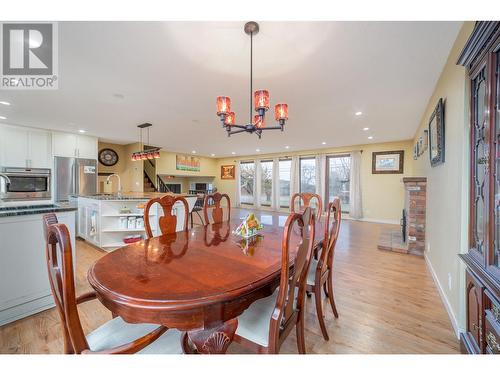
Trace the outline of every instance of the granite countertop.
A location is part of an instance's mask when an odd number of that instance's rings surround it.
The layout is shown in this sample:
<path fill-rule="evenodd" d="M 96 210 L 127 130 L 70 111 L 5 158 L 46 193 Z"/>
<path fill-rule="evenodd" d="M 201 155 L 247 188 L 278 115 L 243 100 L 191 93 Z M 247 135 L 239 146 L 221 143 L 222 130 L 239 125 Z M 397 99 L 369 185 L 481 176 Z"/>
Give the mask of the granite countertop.
<path fill-rule="evenodd" d="M 14 206 L 10 206 L 0 207 L 0 218 L 5 217 L 27 215 L 31 215 L 48 213 L 59 212 L 76 211 L 77 207 L 73 205 L 68 204 L 64 205 L 56 204 L 46 204 L 44 205 L 32 205 Z"/>
<path fill-rule="evenodd" d="M 161 197 L 165 195 L 170 195 L 186 197 L 196 197 L 196 195 L 190 194 L 181 194 L 150 192 L 146 193 L 140 192 L 125 192 L 120 195 L 115 194 L 107 194 L 85 195 L 79 195 L 78 197 L 90 199 L 101 200 L 143 200 L 150 199 L 158 197 Z"/>

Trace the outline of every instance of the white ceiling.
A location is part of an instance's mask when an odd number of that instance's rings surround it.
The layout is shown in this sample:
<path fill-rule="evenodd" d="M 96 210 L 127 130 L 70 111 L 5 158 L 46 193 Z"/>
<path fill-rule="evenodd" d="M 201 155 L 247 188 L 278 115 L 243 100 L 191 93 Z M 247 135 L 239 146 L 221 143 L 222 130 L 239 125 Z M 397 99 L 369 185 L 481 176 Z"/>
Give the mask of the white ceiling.
<path fill-rule="evenodd" d="M 230 95 L 238 123 L 248 122 L 249 112 L 249 38 L 243 31 L 243 22 L 60 22 L 59 27 L 59 89 L 51 91 L 0 90 L 0 99 L 13 103 L 10 107 L 0 106 L 0 116 L 6 116 L 8 123 L 67 131 L 87 130 L 88 134 L 119 143 L 137 142 L 139 134 L 136 124 L 153 122 L 150 143 L 177 152 L 197 151 L 200 155 L 228 156 L 234 151 L 239 155 L 254 154 L 257 147 L 264 153 L 284 151 L 285 144 L 292 150 L 339 146 L 408 139 L 413 136 L 462 22 L 262 22 L 260 32 L 254 39 L 254 89 L 264 88 L 270 90 L 271 106 L 278 102 L 289 103 L 289 120 L 284 133 L 269 130 L 260 141 L 256 135 L 240 134 L 227 138 L 215 113 L 215 100 L 218 95 Z M 355 111 L 363 111 L 363 116 L 354 116 Z M 274 122 L 272 111 L 267 124 Z"/>

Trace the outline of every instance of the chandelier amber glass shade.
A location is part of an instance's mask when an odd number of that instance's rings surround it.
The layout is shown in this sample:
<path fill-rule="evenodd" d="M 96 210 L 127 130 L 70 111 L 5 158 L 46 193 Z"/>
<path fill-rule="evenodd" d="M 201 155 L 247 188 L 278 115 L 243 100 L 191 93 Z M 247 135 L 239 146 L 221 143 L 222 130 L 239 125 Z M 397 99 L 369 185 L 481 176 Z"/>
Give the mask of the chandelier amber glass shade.
<path fill-rule="evenodd" d="M 228 112 L 225 117 L 224 124 L 227 125 L 231 126 L 235 124 L 235 113 L 233 112 Z"/>
<path fill-rule="evenodd" d="M 268 110 L 270 106 L 269 92 L 266 90 L 259 90 L 254 92 L 254 105 L 256 112 L 260 109 Z"/>
<path fill-rule="evenodd" d="M 253 123 L 257 128 L 261 129 L 265 127 L 265 120 L 262 116 L 262 118 L 258 115 L 254 115 L 254 119 Z"/>
<path fill-rule="evenodd" d="M 225 115 L 229 113 L 231 109 L 231 101 L 229 97 L 224 96 L 220 96 L 218 97 L 217 98 L 217 115 L 221 115 L 223 114 Z"/>
<path fill-rule="evenodd" d="M 275 120 L 277 121 L 284 120 L 288 120 L 288 105 L 283 103 L 281 103 L 275 105 Z"/>

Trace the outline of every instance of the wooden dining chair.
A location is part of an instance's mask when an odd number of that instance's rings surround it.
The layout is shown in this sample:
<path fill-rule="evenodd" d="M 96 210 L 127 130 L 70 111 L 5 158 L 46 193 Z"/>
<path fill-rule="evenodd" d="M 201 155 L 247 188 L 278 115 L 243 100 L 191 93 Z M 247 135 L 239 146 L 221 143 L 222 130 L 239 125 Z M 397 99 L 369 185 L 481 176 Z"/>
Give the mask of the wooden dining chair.
<path fill-rule="evenodd" d="M 203 207 L 203 211 L 205 223 L 205 225 L 209 224 L 210 222 L 208 213 L 211 208 L 212 214 L 213 223 L 222 223 L 224 220 L 223 209 L 221 206 L 221 202 L 224 197 L 227 202 L 227 208 L 228 214 L 227 221 L 230 221 L 230 217 L 231 205 L 229 196 L 226 194 L 222 194 L 218 192 L 211 194 L 206 194 Z"/>
<path fill-rule="evenodd" d="M 163 235 L 175 233 L 177 225 L 177 216 L 172 214 L 174 204 L 181 201 L 184 206 L 184 230 L 188 230 L 189 208 L 187 200 L 181 196 L 166 195 L 159 198 L 155 198 L 148 201 L 144 210 L 144 221 L 147 238 L 152 238 L 153 234 L 150 221 L 150 209 L 154 203 L 158 203 L 162 208 L 164 215 L 159 217 L 158 225 L 160 230 Z"/>
<path fill-rule="evenodd" d="M 321 196 L 317 194 L 313 193 L 294 193 L 291 198 L 290 207 L 291 213 L 296 212 L 296 206 L 297 202 L 300 210 L 304 209 L 306 207 L 311 207 L 311 202 L 317 201 L 316 205 L 314 209 L 316 218 L 318 222 L 321 220 L 321 216 L 323 212 L 323 205 Z"/>
<path fill-rule="evenodd" d="M 281 345 L 295 325 L 296 329 L 298 352 L 305 355 L 304 326 L 305 283 L 307 274 L 307 268 L 311 255 L 314 242 L 315 222 L 314 215 L 309 207 L 301 213 L 291 213 L 285 224 L 282 239 L 282 257 L 281 272 L 279 288 L 270 296 L 256 301 L 238 318 L 238 326 L 233 340 L 259 353 L 278 353 Z M 296 249 L 291 249 L 290 239 L 293 233 L 300 233 L 300 241 Z M 299 228 L 298 232 L 294 227 L 295 223 Z M 299 281 L 299 289 L 295 288 Z"/>
<path fill-rule="evenodd" d="M 77 305 L 92 300 L 97 297 L 95 292 L 89 292 L 76 297 L 72 257 L 72 250 L 69 231 L 65 225 L 54 223 L 53 213 L 43 216 L 43 225 L 46 236 L 46 258 L 50 285 L 61 321 L 64 341 L 64 353 L 69 354 L 130 354 L 134 353 L 153 354 L 182 353 L 180 342 L 181 335 L 179 331 L 156 325 L 148 324 L 130 324 L 118 317 L 107 322 L 87 335 L 84 334 L 79 315 Z"/>
<path fill-rule="evenodd" d="M 339 197 L 334 197 L 333 201 L 328 204 L 325 221 L 324 230 L 324 238 L 322 244 L 322 248 L 318 259 L 312 258 L 310 264 L 306 284 L 306 293 L 314 293 L 317 316 L 320 324 L 321 330 L 325 340 L 329 340 L 329 336 L 326 327 L 323 314 L 322 301 L 322 288 L 330 302 L 334 316 L 338 319 L 338 314 L 334 300 L 333 285 L 333 264 L 334 252 L 339 233 L 341 221 L 341 206 Z"/>

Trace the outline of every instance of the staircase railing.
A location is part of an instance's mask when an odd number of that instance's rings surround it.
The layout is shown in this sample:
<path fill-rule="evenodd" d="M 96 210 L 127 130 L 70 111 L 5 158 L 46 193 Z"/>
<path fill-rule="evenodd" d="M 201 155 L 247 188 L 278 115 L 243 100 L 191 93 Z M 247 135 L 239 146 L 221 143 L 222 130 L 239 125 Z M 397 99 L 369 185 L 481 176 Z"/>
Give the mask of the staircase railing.
<path fill-rule="evenodd" d="M 157 190 L 158 192 L 158 184 L 156 178 L 155 180 L 156 172 L 156 168 L 155 163 L 153 160 L 147 159 L 144 162 L 144 172 L 145 176 L 149 181 L 152 185 L 156 192 Z"/>
<path fill-rule="evenodd" d="M 158 174 L 157 177 L 157 181 L 158 191 L 164 193 L 171 192 L 171 191 Z"/>

